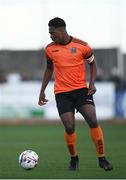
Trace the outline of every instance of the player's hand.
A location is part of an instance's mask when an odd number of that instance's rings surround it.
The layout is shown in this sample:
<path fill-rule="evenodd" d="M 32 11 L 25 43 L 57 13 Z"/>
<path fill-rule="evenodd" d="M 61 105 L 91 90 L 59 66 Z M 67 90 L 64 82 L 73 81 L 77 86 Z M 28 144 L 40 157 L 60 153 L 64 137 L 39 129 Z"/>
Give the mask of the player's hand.
<path fill-rule="evenodd" d="M 39 98 L 38 104 L 41 106 L 45 105 L 48 101 L 45 97 L 45 93 L 43 92 L 41 92 Z"/>
<path fill-rule="evenodd" d="M 90 83 L 89 85 L 88 94 L 89 95 L 95 94 L 96 90 L 95 85 L 94 87 L 94 83 Z"/>

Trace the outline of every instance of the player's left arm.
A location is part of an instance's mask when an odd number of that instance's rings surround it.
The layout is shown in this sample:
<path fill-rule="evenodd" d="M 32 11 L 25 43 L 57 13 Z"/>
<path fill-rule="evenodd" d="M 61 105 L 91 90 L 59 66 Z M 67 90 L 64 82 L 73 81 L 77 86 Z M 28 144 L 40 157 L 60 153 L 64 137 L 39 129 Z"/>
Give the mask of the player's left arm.
<path fill-rule="evenodd" d="M 87 48 L 87 52 L 85 57 L 86 61 L 89 65 L 90 69 L 90 78 L 89 82 L 88 95 L 94 94 L 96 91 L 95 85 L 94 84 L 96 77 L 97 69 L 95 60 L 94 55 L 92 50 L 88 45 Z"/>
<path fill-rule="evenodd" d="M 89 84 L 88 95 L 94 94 L 96 92 L 96 88 L 94 84 L 95 82 L 97 72 L 97 68 L 95 60 L 93 60 L 90 64 L 89 62 L 90 70 L 90 77 Z"/>
<path fill-rule="evenodd" d="M 85 54 L 84 52 L 84 58 L 89 65 L 90 69 L 89 67 L 90 71 L 90 75 L 89 84 L 88 91 L 88 95 L 94 94 L 96 91 L 95 85 L 94 85 L 96 78 L 97 70 L 94 54 L 92 49 L 87 43 L 84 49 L 85 51 L 84 50 Z"/>

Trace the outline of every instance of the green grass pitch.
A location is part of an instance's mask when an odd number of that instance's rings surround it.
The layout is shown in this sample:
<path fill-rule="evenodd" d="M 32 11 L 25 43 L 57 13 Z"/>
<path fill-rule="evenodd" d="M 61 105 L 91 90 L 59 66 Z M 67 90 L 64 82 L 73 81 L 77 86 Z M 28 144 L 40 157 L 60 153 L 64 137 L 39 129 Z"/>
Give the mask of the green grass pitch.
<path fill-rule="evenodd" d="M 99 168 L 97 159 L 96 154 L 95 148 L 91 140 L 88 126 L 83 123 L 76 123 L 77 141 L 77 146 L 78 152 L 80 159 L 80 166 L 78 171 L 72 172 L 68 171 L 68 166 L 69 158 L 66 146 L 63 135 L 64 129 L 61 124 L 50 124 L 33 125 L 7 126 L 0 126 L 0 179 L 55 179 L 93 179 L 93 178 L 97 179 L 101 178 L 106 179 L 112 179 L 126 178 L 126 124 L 110 124 L 100 123 L 103 129 L 105 140 L 105 149 L 108 159 L 110 160 L 114 167 L 113 171 L 107 172 L 100 168 Z M 37 152 L 40 158 L 39 164 L 35 169 L 31 170 L 26 170 L 22 169 L 18 163 L 18 158 L 20 153 L 27 149 L 31 149 Z"/>

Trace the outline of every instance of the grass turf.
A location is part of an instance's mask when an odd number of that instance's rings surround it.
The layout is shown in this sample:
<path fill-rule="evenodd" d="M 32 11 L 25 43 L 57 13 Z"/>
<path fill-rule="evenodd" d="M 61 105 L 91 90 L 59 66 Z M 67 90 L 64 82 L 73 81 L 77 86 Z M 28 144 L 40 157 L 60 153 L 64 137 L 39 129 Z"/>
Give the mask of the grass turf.
<path fill-rule="evenodd" d="M 114 170 L 106 173 L 103 169 L 99 168 L 94 145 L 91 140 L 89 132 L 89 128 L 85 125 L 77 123 L 76 127 L 77 137 L 77 146 L 78 152 L 80 159 L 80 166 L 78 171 L 72 172 L 67 170 L 69 158 L 65 143 L 63 138 L 63 134 L 64 130 L 62 125 L 58 124 L 49 124 L 35 125 L 5 126 L 0 126 L 0 178 L 3 179 L 48 179 L 70 179 L 90 179 L 94 178 L 97 179 L 101 178 L 108 179 L 114 178 L 112 179 L 126 178 L 126 173 L 125 169 L 126 165 L 126 139 L 125 141 L 126 133 L 126 124 L 101 124 L 104 133 L 105 141 L 106 146 L 105 147 L 106 152 L 108 158 L 114 166 Z M 20 153 L 27 149 L 31 149 L 37 152 L 40 159 L 38 167 L 32 170 L 26 170 L 22 169 L 18 163 L 18 158 Z"/>

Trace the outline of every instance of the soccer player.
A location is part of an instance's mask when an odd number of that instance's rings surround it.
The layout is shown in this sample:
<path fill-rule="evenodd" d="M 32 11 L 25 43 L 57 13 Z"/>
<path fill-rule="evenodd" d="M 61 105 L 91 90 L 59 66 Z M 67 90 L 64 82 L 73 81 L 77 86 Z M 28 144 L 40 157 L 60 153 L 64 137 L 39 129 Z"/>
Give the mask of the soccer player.
<path fill-rule="evenodd" d="M 96 76 L 96 66 L 93 52 L 90 46 L 85 42 L 81 40 L 71 36 L 67 33 L 65 20 L 57 17 L 50 20 L 48 24 L 50 36 L 53 42 L 47 45 L 45 51 L 47 62 L 47 66 L 44 75 L 40 92 L 39 100 L 38 104 L 41 106 L 46 104 L 47 100 L 45 94 L 45 90 L 51 78 L 54 70 L 54 79 L 55 81 L 54 86 L 54 90 L 57 107 L 61 120 L 65 128 L 64 136 L 70 156 L 69 170 L 77 170 L 79 163 L 79 157 L 77 153 L 76 144 L 75 119 L 75 108 L 83 116 L 89 126 L 92 139 L 96 147 L 97 154 L 98 158 L 98 162 L 100 167 L 107 171 L 112 170 L 113 168 L 106 158 L 104 152 L 104 139 L 101 127 L 100 126 L 97 121 L 96 114 L 95 105 L 93 99 L 93 94 L 97 91 L 94 84 Z M 87 86 L 86 79 L 86 68 L 85 63 L 88 63 L 90 70 L 90 77 L 89 86 Z"/>

